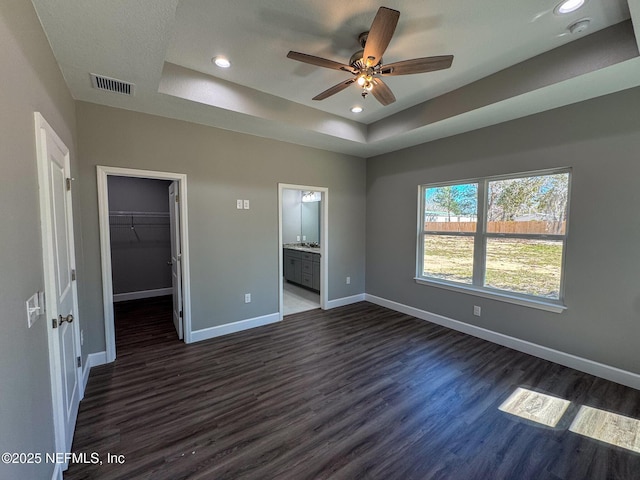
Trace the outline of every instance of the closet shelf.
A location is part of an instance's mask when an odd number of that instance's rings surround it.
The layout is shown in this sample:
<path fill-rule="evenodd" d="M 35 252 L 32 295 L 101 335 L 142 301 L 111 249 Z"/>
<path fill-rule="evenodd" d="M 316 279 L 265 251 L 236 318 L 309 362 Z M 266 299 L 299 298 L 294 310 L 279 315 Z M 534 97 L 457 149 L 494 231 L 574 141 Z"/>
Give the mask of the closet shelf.
<path fill-rule="evenodd" d="M 165 229 L 170 227 L 170 217 L 168 212 L 121 211 L 109 211 L 109 223 L 111 231 L 111 238 L 114 243 L 124 242 L 128 243 L 132 242 L 159 243 L 164 243 L 166 234 L 162 233 Z M 141 232 L 148 232 L 141 236 L 138 232 L 138 228 Z"/>

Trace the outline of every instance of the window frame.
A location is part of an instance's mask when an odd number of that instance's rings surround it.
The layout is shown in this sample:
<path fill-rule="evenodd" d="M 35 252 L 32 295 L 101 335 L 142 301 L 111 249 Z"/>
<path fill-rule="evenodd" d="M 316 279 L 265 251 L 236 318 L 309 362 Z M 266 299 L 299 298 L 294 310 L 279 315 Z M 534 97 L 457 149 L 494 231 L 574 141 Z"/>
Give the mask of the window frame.
<path fill-rule="evenodd" d="M 543 310 L 560 313 L 568 308 L 564 304 L 567 241 L 569 232 L 569 222 L 572 174 L 571 167 L 556 168 L 458 180 L 431 183 L 418 185 L 418 197 L 416 269 L 415 281 L 419 284 L 428 285 Z M 555 175 L 558 174 L 568 174 L 566 215 L 564 234 L 531 234 L 487 232 L 488 187 L 490 182 L 513 179 Z M 560 282 L 557 299 L 553 299 L 485 286 L 487 240 L 491 238 L 507 238 L 562 241 L 562 249 Z M 475 232 L 435 231 L 425 229 L 425 204 L 426 190 L 430 188 L 463 185 L 465 184 L 477 184 L 477 220 Z M 473 269 L 471 284 L 424 276 L 424 246 L 427 235 L 437 235 L 470 237 L 474 238 Z"/>

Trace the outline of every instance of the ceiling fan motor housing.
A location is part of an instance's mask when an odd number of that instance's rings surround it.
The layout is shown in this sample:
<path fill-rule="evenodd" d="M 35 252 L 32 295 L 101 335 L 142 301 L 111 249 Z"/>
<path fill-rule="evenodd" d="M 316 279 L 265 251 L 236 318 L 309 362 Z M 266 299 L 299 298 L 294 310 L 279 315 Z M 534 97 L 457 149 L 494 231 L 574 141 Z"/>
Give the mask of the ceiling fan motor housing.
<path fill-rule="evenodd" d="M 365 63 L 363 58 L 364 50 L 359 50 L 350 57 L 349 64 L 356 69 L 361 70 L 366 69 Z M 378 62 L 375 66 L 369 68 L 374 68 L 382 64 L 383 59 L 381 57 Z"/>
<path fill-rule="evenodd" d="M 360 33 L 358 37 L 358 41 L 362 48 L 364 49 L 369 33 L 369 31 L 365 31 L 365 32 Z"/>

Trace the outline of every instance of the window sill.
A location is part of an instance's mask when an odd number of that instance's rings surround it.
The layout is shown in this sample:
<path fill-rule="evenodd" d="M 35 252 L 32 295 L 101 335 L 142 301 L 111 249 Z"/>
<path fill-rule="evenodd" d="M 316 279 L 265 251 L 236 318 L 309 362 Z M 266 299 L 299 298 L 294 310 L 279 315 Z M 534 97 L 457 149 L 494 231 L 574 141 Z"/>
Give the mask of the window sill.
<path fill-rule="evenodd" d="M 568 308 L 559 302 L 541 300 L 525 298 L 507 293 L 496 292 L 473 286 L 453 284 L 432 280 L 428 280 L 416 277 L 414 279 L 416 283 L 449 290 L 473 295 L 536 309 L 557 313 L 561 313 Z"/>

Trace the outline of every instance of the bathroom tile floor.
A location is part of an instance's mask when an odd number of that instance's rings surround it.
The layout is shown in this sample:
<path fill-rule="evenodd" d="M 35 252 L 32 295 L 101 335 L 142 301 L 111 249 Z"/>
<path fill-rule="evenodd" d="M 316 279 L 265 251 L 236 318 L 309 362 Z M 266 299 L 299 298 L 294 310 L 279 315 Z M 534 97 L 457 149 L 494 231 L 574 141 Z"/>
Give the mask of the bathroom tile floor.
<path fill-rule="evenodd" d="M 284 316 L 292 314 L 320 308 L 320 295 L 313 291 L 292 284 L 283 279 L 283 298 Z"/>

